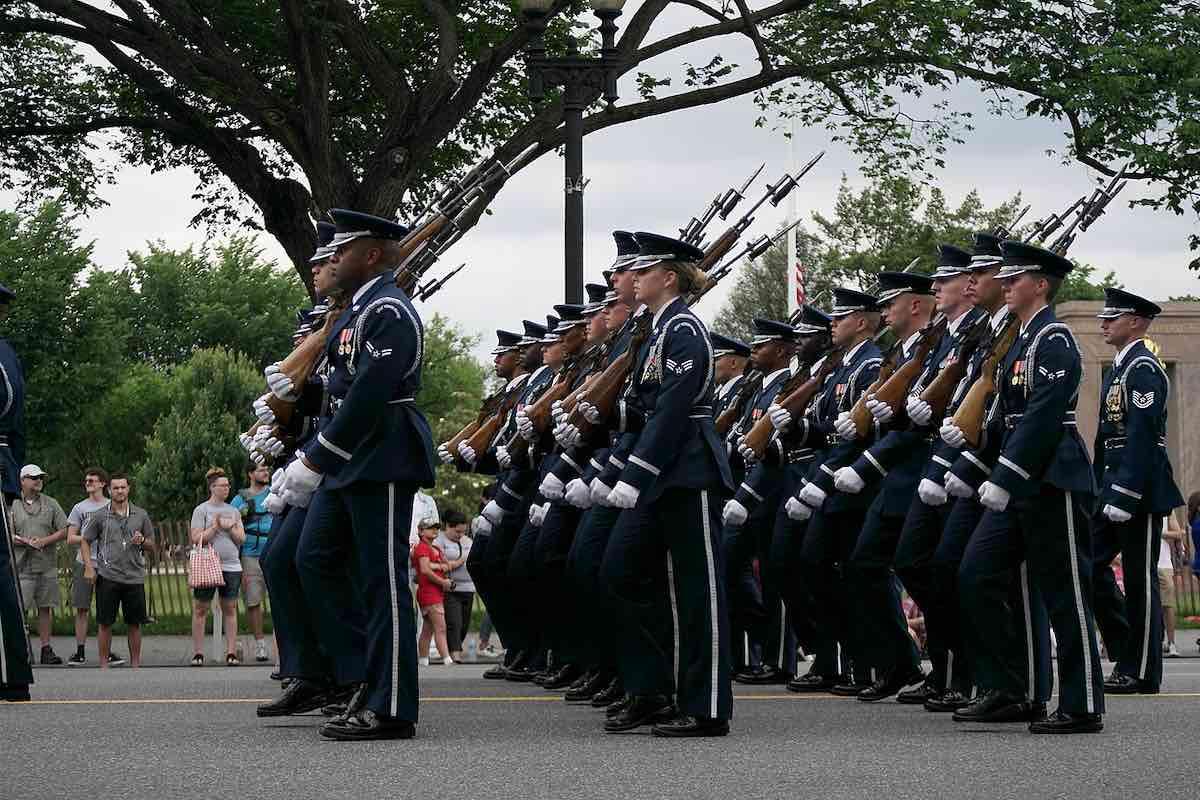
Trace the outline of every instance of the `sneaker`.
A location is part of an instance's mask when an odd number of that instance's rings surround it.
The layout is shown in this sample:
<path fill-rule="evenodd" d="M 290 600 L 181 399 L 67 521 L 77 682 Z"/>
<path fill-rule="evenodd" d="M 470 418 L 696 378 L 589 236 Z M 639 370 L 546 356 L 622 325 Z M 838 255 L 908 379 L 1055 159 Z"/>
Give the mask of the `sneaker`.
<path fill-rule="evenodd" d="M 499 658 L 503 653 L 493 645 L 489 644 L 488 646 L 479 651 L 479 655 L 490 658 Z M 1200 646 L 1200 640 L 1198 640 L 1198 646 Z"/>
<path fill-rule="evenodd" d="M 442 661 L 443 665 L 449 666 L 455 664 L 453 658 L 449 656 L 445 656 Z"/>
<path fill-rule="evenodd" d="M 430 666 L 430 659 L 427 657 L 420 657 L 418 661 L 419 666 Z"/>
<path fill-rule="evenodd" d="M 433 662 L 442 658 L 440 653 L 436 647 L 431 647 L 429 657 Z"/>
<path fill-rule="evenodd" d="M 260 640 L 255 642 L 255 661 L 260 663 L 268 661 L 267 649 L 265 640 Z"/>
<path fill-rule="evenodd" d="M 86 664 L 86 658 L 83 654 L 75 653 L 67 659 L 67 664 L 73 666 L 83 665 Z"/>
<path fill-rule="evenodd" d="M 118 654 L 110 652 L 108 659 L 108 666 L 116 666 L 125 664 L 126 660 Z"/>
<path fill-rule="evenodd" d="M 1175 643 L 1170 643 L 1166 652 L 1166 657 L 1176 658 L 1180 657 L 1180 654 Z"/>
<path fill-rule="evenodd" d="M 63 659 L 56 654 L 50 645 L 41 647 L 40 660 L 41 665 L 59 665 L 63 664 Z"/>

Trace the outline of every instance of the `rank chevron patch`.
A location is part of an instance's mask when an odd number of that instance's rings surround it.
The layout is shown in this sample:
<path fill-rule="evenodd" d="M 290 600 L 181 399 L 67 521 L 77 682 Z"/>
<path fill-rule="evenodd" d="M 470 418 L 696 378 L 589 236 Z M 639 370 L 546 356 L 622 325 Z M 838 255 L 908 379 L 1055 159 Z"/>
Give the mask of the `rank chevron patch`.
<path fill-rule="evenodd" d="M 1143 393 L 1134 390 L 1131 395 L 1134 406 L 1140 409 L 1148 409 L 1153 405 L 1155 398 L 1155 392 L 1153 391 Z"/>
<path fill-rule="evenodd" d="M 666 360 L 666 365 L 667 369 L 680 375 L 684 374 L 694 366 L 694 359 L 689 359 L 682 362 L 677 362 L 668 358 Z"/>

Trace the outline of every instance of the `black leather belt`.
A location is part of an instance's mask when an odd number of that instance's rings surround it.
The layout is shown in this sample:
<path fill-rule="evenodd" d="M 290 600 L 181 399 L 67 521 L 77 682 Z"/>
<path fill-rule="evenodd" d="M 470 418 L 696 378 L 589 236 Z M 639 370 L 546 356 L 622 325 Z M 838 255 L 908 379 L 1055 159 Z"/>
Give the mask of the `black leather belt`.
<path fill-rule="evenodd" d="M 1127 443 L 1127 437 L 1112 437 L 1104 440 L 1104 450 L 1115 450 L 1123 448 Z M 1166 448 L 1166 440 L 1161 436 L 1156 444 L 1160 447 Z"/>
<path fill-rule="evenodd" d="M 1023 413 L 1015 413 L 1004 415 L 1004 424 L 1007 429 L 1014 429 L 1024 415 Z M 1068 411 L 1062 422 L 1063 426 L 1076 426 L 1076 411 Z"/>
<path fill-rule="evenodd" d="M 812 461 L 815 457 L 816 451 L 812 448 L 800 448 L 802 449 L 791 450 L 786 453 L 786 462 L 789 464 L 802 463 L 806 461 Z"/>

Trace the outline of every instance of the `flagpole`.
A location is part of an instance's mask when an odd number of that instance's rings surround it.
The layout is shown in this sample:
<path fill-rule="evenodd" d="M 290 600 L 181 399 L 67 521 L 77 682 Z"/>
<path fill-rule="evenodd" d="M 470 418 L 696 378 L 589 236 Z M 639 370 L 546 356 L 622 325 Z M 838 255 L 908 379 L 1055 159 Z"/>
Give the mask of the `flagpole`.
<path fill-rule="evenodd" d="M 792 228 L 787 235 L 787 308 L 790 315 L 796 312 L 800 306 L 799 296 L 802 289 L 799 285 L 799 278 L 797 270 L 797 228 Z M 796 157 L 796 147 L 797 129 L 794 115 L 790 121 L 789 150 L 789 174 L 796 175 L 798 168 Z M 795 222 L 798 217 L 798 201 L 796 192 L 790 192 L 788 200 L 788 224 Z"/>

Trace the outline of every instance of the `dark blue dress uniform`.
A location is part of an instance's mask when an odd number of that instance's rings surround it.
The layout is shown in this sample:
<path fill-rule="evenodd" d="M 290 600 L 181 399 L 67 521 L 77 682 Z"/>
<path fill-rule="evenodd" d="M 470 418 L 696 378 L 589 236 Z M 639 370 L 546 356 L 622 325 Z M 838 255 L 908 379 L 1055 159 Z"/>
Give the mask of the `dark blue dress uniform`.
<path fill-rule="evenodd" d="M 1092 543 L 1090 519 L 1096 489 L 1087 453 L 1073 419 L 1082 375 L 1081 354 L 1073 335 L 1048 306 L 1035 313 L 1021 332 L 1000 365 L 997 409 L 983 458 L 991 470 L 987 481 L 1011 494 L 1005 510 L 987 512 L 969 543 L 959 572 L 963 611 L 977 634 L 967 644 L 979 686 L 1019 697 L 1025 683 L 1018 648 L 1007 634 L 1011 621 L 1005 609 L 1011 573 L 1025 562 L 1031 583 L 1041 590 L 1056 637 L 1060 684 L 1060 713 L 1098 715 L 1104 710 L 1101 667 L 1091 607 L 1092 583 Z M 1068 260 L 1034 246 L 1005 241 L 1001 279 L 1039 270 L 1062 278 L 1073 267 Z"/>
<path fill-rule="evenodd" d="M 1100 396 L 1100 418 L 1094 446 L 1094 469 L 1100 492 L 1095 520 L 1096 615 L 1105 640 L 1117 662 L 1117 673 L 1136 681 L 1120 689 L 1157 692 L 1162 678 L 1162 611 L 1157 576 L 1157 563 L 1165 515 L 1184 502 L 1175 480 L 1166 449 L 1167 409 L 1170 386 L 1164 368 L 1142 340 L 1135 340 L 1119 352 L 1103 383 Z M 1111 320 L 1127 313 L 1152 318 L 1162 310 L 1156 305 L 1120 289 L 1106 289 L 1106 305 L 1098 317 Z M 1125 590 L 1123 600 L 1112 573 L 1111 562 L 1118 551 L 1122 557 Z M 1131 518 L 1118 523 L 1103 513 L 1108 506 L 1125 511 Z"/>
<path fill-rule="evenodd" d="M 719 509 L 714 498 L 733 489 L 725 449 L 716 433 L 712 417 L 713 357 L 707 329 L 679 297 L 656 312 L 649 337 L 638 352 L 629 393 L 646 414 L 619 480 L 639 491 L 636 506 L 620 513 L 601 567 L 601 578 L 620 602 L 625 629 L 622 645 L 632 656 L 622 659 L 622 677 L 626 690 L 634 696 L 675 696 L 681 714 L 724 721 L 732 716 L 732 702 L 728 616 L 721 572 Z"/>
<path fill-rule="evenodd" d="M 0 700 L 28 700 L 28 686 L 33 683 L 32 658 L 27 635 L 9 524 L 8 504 L 19 490 L 19 465 L 24 462 L 24 375 L 20 360 L 7 340 L 0 338 L 0 467 L 3 471 L 3 488 L 5 508 L 0 515 L 2 521 L 0 535 Z M 0 303 L 9 304 L 15 295 L 5 287 L 0 286 Z"/>
<path fill-rule="evenodd" d="M 353 637 L 344 625 L 358 602 L 366 609 L 366 708 L 383 718 L 416 722 L 418 705 L 415 625 L 408 582 L 409 538 L 413 500 L 417 487 L 434 485 L 434 460 L 430 428 L 414 402 L 420 383 L 424 328 L 407 296 L 393 283 L 389 269 L 362 287 L 331 330 L 326 352 L 331 368 L 328 387 L 334 408 L 333 417 L 303 453 L 326 477 L 310 506 L 304 537 L 318 530 L 326 535 L 312 537 L 319 546 L 297 555 L 305 591 L 323 601 L 316 606 L 321 639 L 335 661 L 335 677 L 340 684 L 358 681 Z M 353 562 L 358 571 L 355 584 L 346 585 L 342 565 Z M 341 232 L 343 224 L 336 210 L 334 216 Z"/>

